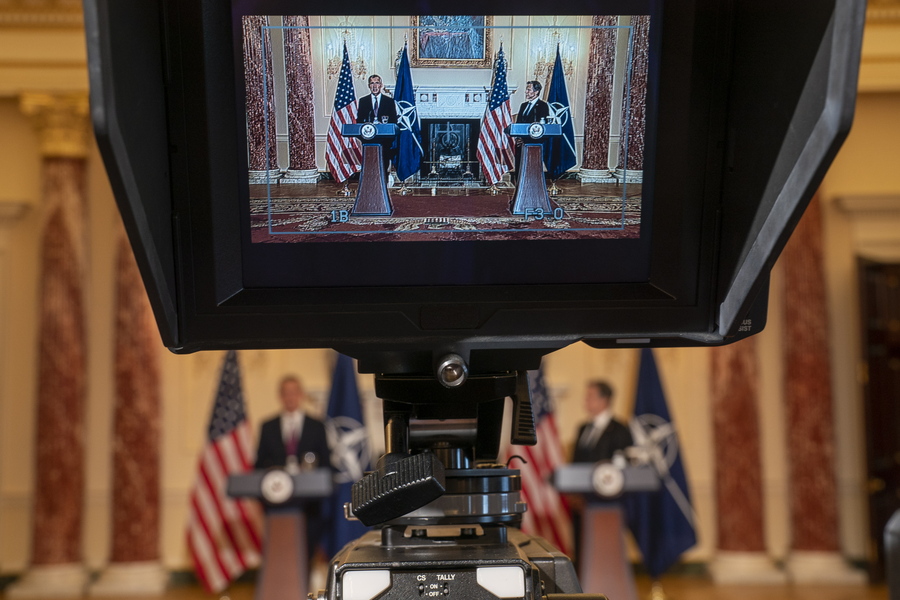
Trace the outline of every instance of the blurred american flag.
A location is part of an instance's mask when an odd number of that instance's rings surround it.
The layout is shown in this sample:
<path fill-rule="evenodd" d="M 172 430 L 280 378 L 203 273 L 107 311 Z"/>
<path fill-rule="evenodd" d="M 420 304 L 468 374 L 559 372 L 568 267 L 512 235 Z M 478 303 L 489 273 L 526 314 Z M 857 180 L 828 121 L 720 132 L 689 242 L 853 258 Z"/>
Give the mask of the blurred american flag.
<path fill-rule="evenodd" d="M 190 496 L 189 519 L 187 529 L 187 541 L 198 578 L 209 593 L 219 593 L 247 569 L 258 566 L 260 561 L 261 539 L 258 520 L 254 518 L 256 507 L 247 501 L 233 499 L 225 495 L 228 475 L 249 471 L 252 467 L 254 450 L 251 430 L 245 412 L 237 354 L 232 350 L 226 354 L 208 430 L 207 442 L 200 456 L 197 477 Z"/>
<path fill-rule="evenodd" d="M 521 471 L 523 496 L 529 507 L 523 518 L 522 531 L 545 538 L 570 557 L 573 550 L 573 533 L 570 509 L 566 500 L 553 486 L 550 479 L 555 469 L 567 462 L 563 452 L 554 417 L 554 404 L 547 391 L 542 370 L 528 372 L 538 443 L 534 446 L 509 446 L 506 460 L 515 455 L 523 457 L 528 463 L 512 465 Z"/>

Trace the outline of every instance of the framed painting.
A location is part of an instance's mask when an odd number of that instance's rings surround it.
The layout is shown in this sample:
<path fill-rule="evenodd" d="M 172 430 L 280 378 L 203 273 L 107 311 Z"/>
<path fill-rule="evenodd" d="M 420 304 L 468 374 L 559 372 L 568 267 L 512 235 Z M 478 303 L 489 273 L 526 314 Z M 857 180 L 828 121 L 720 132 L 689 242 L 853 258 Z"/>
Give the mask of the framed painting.
<path fill-rule="evenodd" d="M 493 16 L 411 16 L 411 26 L 413 32 L 410 50 L 411 67 L 491 68 L 493 55 L 492 36 Z"/>

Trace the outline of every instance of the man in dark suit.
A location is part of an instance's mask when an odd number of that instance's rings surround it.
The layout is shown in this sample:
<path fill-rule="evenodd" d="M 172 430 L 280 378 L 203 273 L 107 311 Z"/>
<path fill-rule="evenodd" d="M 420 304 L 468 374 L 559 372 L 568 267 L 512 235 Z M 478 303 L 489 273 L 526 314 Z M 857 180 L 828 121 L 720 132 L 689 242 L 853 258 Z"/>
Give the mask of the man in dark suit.
<path fill-rule="evenodd" d="M 279 396 L 283 409 L 280 415 L 263 423 L 261 430 L 255 468 L 262 469 L 278 466 L 288 466 L 291 462 L 302 469 L 330 466 L 330 450 L 328 446 L 324 423 L 305 414 L 303 409 L 307 399 L 299 379 L 294 376 L 285 376 L 280 383 Z"/>
<path fill-rule="evenodd" d="M 357 105 L 356 122 L 397 123 L 398 117 L 396 106 L 393 98 L 382 93 L 383 87 L 382 79 L 377 73 L 368 77 L 368 86 L 371 93 L 360 98 Z M 382 158 L 385 170 L 388 171 L 390 160 L 394 157 L 393 141 L 382 142 Z"/>
<path fill-rule="evenodd" d="M 525 94 L 525 101 L 521 104 L 516 117 L 516 123 L 527 123 L 540 122 L 541 119 L 547 119 L 550 113 L 548 103 L 540 99 L 540 95 L 542 87 L 538 81 L 530 81 L 526 83 Z"/>
<path fill-rule="evenodd" d="M 368 86 L 370 90 L 370 94 L 362 97 L 358 100 L 356 121 L 361 122 L 396 123 L 398 117 L 395 103 L 393 98 L 383 93 L 383 84 L 382 79 L 378 74 L 373 74 L 368 79 Z"/>
<path fill-rule="evenodd" d="M 525 91 L 525 101 L 521 104 L 515 120 L 516 123 L 530 123 L 539 122 L 543 119 L 547 119 L 550 113 L 549 106 L 546 102 L 540 99 L 540 95 L 542 87 L 538 81 L 527 81 Z M 515 164 L 516 177 L 518 178 L 520 171 L 520 166 L 523 141 L 520 137 L 516 139 Z"/>
<path fill-rule="evenodd" d="M 307 399 L 299 379 L 289 374 L 282 379 L 279 388 L 279 397 L 282 407 L 280 415 L 263 423 L 261 429 L 255 467 L 259 469 L 278 467 L 296 468 L 302 470 L 321 467 L 330 467 L 331 452 L 327 442 L 326 429 L 322 422 L 306 414 L 304 410 Z M 317 543 L 322 536 L 321 499 L 302 503 L 301 507 L 307 518 L 307 538 L 308 556 L 312 558 Z"/>
<path fill-rule="evenodd" d="M 611 406 L 614 392 L 607 382 L 600 380 L 589 382 L 585 398 L 585 407 L 592 419 L 580 427 L 572 462 L 577 463 L 607 461 L 612 459 L 615 453 L 633 445 L 632 435 L 628 427 L 612 417 Z"/>
<path fill-rule="evenodd" d="M 572 463 L 593 463 L 612 460 L 614 454 L 634 444 L 628 427 L 612 417 L 611 407 L 613 396 L 613 391 L 610 385 L 602 380 L 593 380 L 588 385 L 585 397 L 585 407 L 592 419 L 583 424 L 579 430 Z M 572 519 L 576 548 L 576 565 L 581 568 L 582 554 L 583 527 L 586 509 L 584 496 L 573 496 L 569 498 L 572 511 Z"/>

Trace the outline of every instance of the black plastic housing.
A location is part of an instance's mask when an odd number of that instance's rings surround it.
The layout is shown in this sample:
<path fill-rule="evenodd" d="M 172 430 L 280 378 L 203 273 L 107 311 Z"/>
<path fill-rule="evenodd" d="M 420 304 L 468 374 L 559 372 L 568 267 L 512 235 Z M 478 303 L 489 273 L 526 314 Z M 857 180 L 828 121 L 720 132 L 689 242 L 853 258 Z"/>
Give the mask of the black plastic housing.
<path fill-rule="evenodd" d="M 550 269 L 537 270 L 521 281 L 467 285 L 372 285 L 310 288 L 288 278 L 282 286 L 252 287 L 242 251 L 239 200 L 247 166 L 236 83 L 240 69 L 234 60 L 231 5 L 220 0 L 148 0 L 138 3 L 86 0 L 92 115 L 100 147 L 166 345 L 175 352 L 233 348 L 332 347 L 360 358 L 361 372 L 429 372 L 435 353 L 457 351 L 480 373 L 527 368 L 545 353 L 580 340 L 597 347 L 717 345 L 752 335 L 764 327 L 768 273 L 846 135 L 852 119 L 865 8 L 865 1 L 647 0 L 655 11 L 652 104 L 647 124 L 653 199 L 642 219 L 649 239 L 645 280 L 559 283 Z M 544 14 L 548 4 L 531 0 L 512 5 L 498 2 L 397 0 L 388 14 Z M 553 8 L 569 14 L 631 14 L 628 2 L 575 0 Z M 590 260 L 629 260 L 629 251 L 599 245 Z M 373 6 L 353 0 L 339 11 L 372 15 Z M 366 242 L 348 250 L 360 260 L 349 267 L 365 270 Z M 503 241 L 475 247 L 480 252 L 504 254 Z M 297 13 L 322 11 L 319 5 L 294 3 Z M 407 253 L 411 242 L 397 242 Z"/>

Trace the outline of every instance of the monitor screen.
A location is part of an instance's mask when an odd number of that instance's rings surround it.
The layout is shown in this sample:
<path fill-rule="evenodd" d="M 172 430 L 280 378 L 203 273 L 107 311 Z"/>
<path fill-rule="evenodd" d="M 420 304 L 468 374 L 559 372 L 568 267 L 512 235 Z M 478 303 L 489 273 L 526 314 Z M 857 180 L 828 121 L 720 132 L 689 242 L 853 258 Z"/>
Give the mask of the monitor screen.
<path fill-rule="evenodd" d="M 654 170 L 655 68 L 654 3 L 638 2 L 630 14 L 539 16 L 504 15 L 296 16 L 277 2 L 232 1 L 237 97 L 246 144 L 246 185 L 241 194 L 243 279 L 247 287 L 516 284 L 541 283 L 622 283 L 648 280 Z"/>

